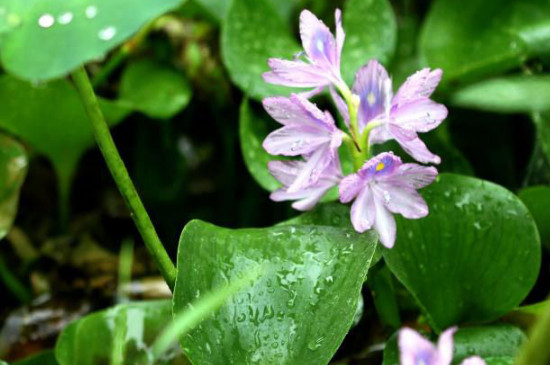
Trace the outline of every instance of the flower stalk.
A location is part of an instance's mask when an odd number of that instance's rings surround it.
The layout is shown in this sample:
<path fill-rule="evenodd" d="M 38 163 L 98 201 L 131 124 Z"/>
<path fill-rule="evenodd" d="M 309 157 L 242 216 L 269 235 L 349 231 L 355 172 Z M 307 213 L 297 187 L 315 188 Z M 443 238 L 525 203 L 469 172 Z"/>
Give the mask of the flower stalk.
<path fill-rule="evenodd" d="M 550 361 L 550 347 L 547 345 L 550 337 L 550 306 L 548 306 L 542 314 L 540 314 L 538 319 L 531 329 L 529 339 L 524 345 L 513 365 L 547 365 Z"/>
<path fill-rule="evenodd" d="M 96 141 L 102 153 L 108 167 L 127 206 L 145 244 L 169 287 L 174 288 L 176 273 L 176 269 L 159 238 L 147 212 L 138 194 L 122 159 L 121 158 L 99 105 L 90 80 L 83 66 L 72 73 L 72 78 L 93 128 Z"/>

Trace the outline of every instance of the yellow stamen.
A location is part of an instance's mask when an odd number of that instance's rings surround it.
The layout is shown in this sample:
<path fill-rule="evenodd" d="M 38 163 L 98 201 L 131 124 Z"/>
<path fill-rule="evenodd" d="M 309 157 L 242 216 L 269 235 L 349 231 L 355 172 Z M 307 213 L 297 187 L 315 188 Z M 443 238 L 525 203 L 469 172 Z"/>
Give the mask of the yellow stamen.
<path fill-rule="evenodd" d="M 376 167 L 376 170 L 377 172 L 382 170 L 386 167 L 385 166 L 383 162 L 379 162 Z"/>

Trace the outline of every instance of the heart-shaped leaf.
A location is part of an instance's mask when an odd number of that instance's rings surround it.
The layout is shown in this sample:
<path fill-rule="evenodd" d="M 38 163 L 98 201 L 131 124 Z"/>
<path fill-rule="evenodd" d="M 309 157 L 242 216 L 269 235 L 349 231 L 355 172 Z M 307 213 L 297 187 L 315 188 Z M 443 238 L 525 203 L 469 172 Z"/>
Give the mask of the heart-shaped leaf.
<path fill-rule="evenodd" d="M 265 273 L 255 284 L 244 289 L 221 308 L 214 318 L 205 321 L 181 340 L 188 357 L 195 365 L 256 364 L 327 364 L 337 349 L 352 324 L 360 291 L 375 250 L 375 234 L 360 235 L 351 230 L 318 226 L 281 226 L 269 228 L 232 230 L 221 228 L 199 221 L 192 221 L 185 228 L 181 237 L 178 255 L 178 275 L 174 296 L 174 311 L 182 310 L 197 297 L 247 273 L 254 265 L 259 264 L 265 268 Z"/>
<path fill-rule="evenodd" d="M 550 77 L 546 76 L 511 76 L 513 77 L 499 78 L 485 81 L 472 85 L 466 87 L 454 93 L 451 100 L 453 104 L 462 107 L 471 108 L 495 112 L 515 113 L 541 111 L 550 110 L 550 98 L 547 97 L 550 93 Z"/>
<path fill-rule="evenodd" d="M 538 228 L 542 243 L 550 250 L 550 187 L 544 186 L 528 187 L 519 192 L 519 197 L 528 208 L 534 218 Z"/>
<path fill-rule="evenodd" d="M 28 161 L 25 149 L 19 143 L 9 136 L 0 133 L 0 240 L 6 236 L 12 225 L 15 218 L 18 206 L 19 197 L 19 193 L 27 172 L 28 165 Z"/>
<path fill-rule="evenodd" d="M 493 320 L 515 308 L 528 294 L 538 275 L 541 258 L 540 243 L 535 223 L 526 207 L 515 195 L 498 185 L 474 178 L 451 174 L 442 174 L 437 182 L 421 191 L 430 209 L 428 217 L 417 220 L 407 220 L 397 216 L 397 239 L 394 249 L 383 251 L 385 260 L 391 270 L 417 300 L 433 327 L 439 331 L 459 323 Z"/>
<path fill-rule="evenodd" d="M 41 153 L 45 154 L 51 161 L 58 175 L 62 190 L 62 194 L 66 194 L 76 166 L 83 152 L 92 145 L 94 140 L 92 128 L 84 109 L 83 105 L 74 87 L 67 80 L 59 80 L 43 85 L 35 87 L 28 83 L 3 74 L 0 78 L 0 99 L 2 103 L 0 110 L 0 127 L 24 140 Z M 109 123 L 113 125 L 119 122 L 130 112 L 130 108 L 118 103 L 101 100 L 101 106 Z"/>
<path fill-rule="evenodd" d="M 95 365 L 116 363 L 115 359 L 123 359 L 123 364 L 143 364 L 151 350 L 151 346 L 160 332 L 172 319 L 171 301 L 166 300 L 124 304 L 99 312 L 87 316 L 72 323 L 64 329 L 58 340 L 56 347 L 56 357 L 60 365 Z M 173 352 L 168 352 L 162 364 L 185 364 L 180 358 L 181 352 L 175 347 Z"/>
<path fill-rule="evenodd" d="M 141 0 L 137 2 L 130 0 L 56 0 L 42 1 L 37 0 L 27 1 L 22 4 L 17 0 L 8 0 L 1 16 L 11 20 L 11 27 L 5 26 L 6 31 L 1 36 L 0 40 L 2 49 L 1 56 L 5 68 L 12 73 L 29 80 L 46 80 L 66 75 L 80 65 L 102 57 L 109 51 L 127 39 L 149 21 L 181 4 L 183 0 Z"/>
<path fill-rule="evenodd" d="M 545 0 L 487 0 L 483 1 L 473 0 L 439 0 L 433 2 L 423 27 L 420 42 L 420 51 L 430 67 L 440 67 L 444 69 L 444 82 L 460 80 L 468 81 L 483 75 L 494 74 L 516 67 L 532 55 L 548 52 L 550 43 L 550 19 L 547 15 L 550 11 L 550 4 Z M 490 20 L 486 17 L 490 13 Z"/>
<path fill-rule="evenodd" d="M 481 357 L 487 361 L 487 365 L 494 364 L 511 365 L 515 356 L 526 338 L 525 334 L 518 328 L 507 324 L 498 324 L 496 325 L 477 327 L 467 327 L 459 329 L 454 336 L 454 347 L 453 364 L 458 364 L 464 359 L 471 356 L 476 355 Z M 397 343 L 397 332 L 389 339 L 384 352 L 384 358 L 383 365 L 399 365 L 399 355 Z"/>
<path fill-rule="evenodd" d="M 122 76 L 120 88 L 120 99 L 125 101 L 135 109 L 142 112 L 152 118 L 165 119 L 169 119 L 186 107 L 190 100 L 192 95 L 191 86 L 184 74 L 162 64 L 148 60 L 140 60 L 129 65 L 125 70 Z"/>
<path fill-rule="evenodd" d="M 269 58 L 291 59 L 301 48 L 290 32 L 288 25 L 282 20 L 268 0 L 233 0 L 222 27 L 221 43 L 223 60 L 234 83 L 249 96 L 258 100 L 268 96 L 279 95 L 288 95 L 292 89 L 268 84 L 262 80 L 262 74 L 269 69 L 267 63 Z M 393 54 L 396 41 L 396 24 L 393 12 L 387 0 L 348 0 L 342 17 L 347 38 L 342 57 L 343 69 L 342 73 L 350 82 L 358 68 L 372 58 L 376 58 L 383 62 L 387 62 Z"/>
<path fill-rule="evenodd" d="M 12 365 L 58 365 L 58 362 L 56 361 L 55 354 L 53 350 L 48 350 L 32 356 L 23 360 L 20 360 Z M 0 365 L 7 364 L 0 361 Z"/>

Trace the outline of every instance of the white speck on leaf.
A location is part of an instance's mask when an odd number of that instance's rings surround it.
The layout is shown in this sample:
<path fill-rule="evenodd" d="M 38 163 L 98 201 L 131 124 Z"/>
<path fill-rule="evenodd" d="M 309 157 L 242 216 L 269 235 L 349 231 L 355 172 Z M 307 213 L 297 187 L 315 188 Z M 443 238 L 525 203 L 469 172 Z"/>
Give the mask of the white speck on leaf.
<path fill-rule="evenodd" d="M 116 28 L 113 26 L 109 26 L 99 31 L 98 35 L 101 40 L 108 41 L 112 39 L 115 36 L 116 32 Z"/>
<path fill-rule="evenodd" d="M 38 23 L 40 27 L 45 28 L 49 28 L 54 25 L 55 22 L 55 18 L 50 14 L 44 14 L 38 19 Z"/>
<path fill-rule="evenodd" d="M 92 19 L 96 17 L 98 12 L 97 6 L 91 5 L 85 9 L 85 14 L 88 19 Z"/>
<path fill-rule="evenodd" d="M 69 24 L 73 19 L 73 13 L 69 12 L 65 12 L 58 17 L 58 22 L 63 25 Z"/>

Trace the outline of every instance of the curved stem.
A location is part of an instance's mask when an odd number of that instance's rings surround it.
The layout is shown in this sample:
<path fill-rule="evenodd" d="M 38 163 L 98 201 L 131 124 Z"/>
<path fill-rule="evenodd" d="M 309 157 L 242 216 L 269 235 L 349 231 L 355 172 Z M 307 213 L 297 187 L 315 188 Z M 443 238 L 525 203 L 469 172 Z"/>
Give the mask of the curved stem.
<path fill-rule="evenodd" d="M 88 116 L 93 127 L 96 141 L 121 194 L 125 200 L 134 221 L 143 240 L 169 287 L 173 289 L 175 283 L 176 271 L 175 267 L 160 240 L 139 196 L 124 164 L 119 154 L 99 105 L 94 91 L 84 67 L 81 67 L 72 73 L 72 78 L 81 98 Z"/>
<path fill-rule="evenodd" d="M 550 307 L 549 307 L 541 314 L 540 314 L 537 320 L 531 329 L 529 339 L 524 345 L 517 358 L 514 365 L 546 365 L 550 363 L 550 349 L 549 345 L 550 335 Z"/>

